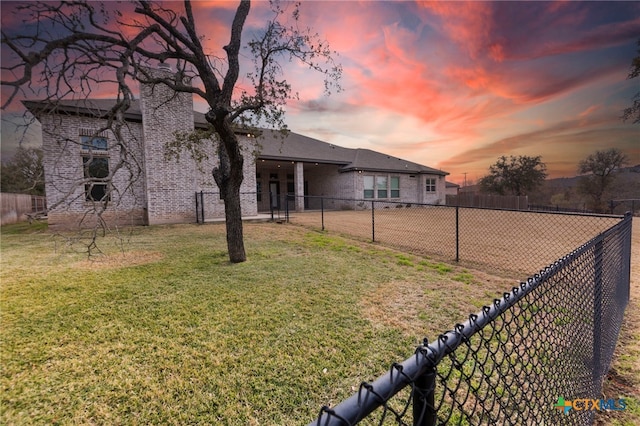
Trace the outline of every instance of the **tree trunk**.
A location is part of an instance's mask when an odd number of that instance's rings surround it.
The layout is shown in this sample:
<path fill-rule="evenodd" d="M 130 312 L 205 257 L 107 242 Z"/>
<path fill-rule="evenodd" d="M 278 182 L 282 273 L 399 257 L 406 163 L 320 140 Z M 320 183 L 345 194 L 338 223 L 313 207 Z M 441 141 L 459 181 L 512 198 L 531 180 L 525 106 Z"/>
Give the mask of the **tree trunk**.
<path fill-rule="evenodd" d="M 226 233 L 227 244 L 230 262 L 234 263 L 238 263 L 246 261 L 246 255 L 244 246 L 242 216 L 241 212 L 240 183 L 232 185 L 228 188 L 224 199 L 225 205 Z"/>
<path fill-rule="evenodd" d="M 220 139 L 220 145 L 218 149 L 219 166 L 213 169 L 212 174 L 219 188 L 221 196 L 225 203 L 226 235 L 230 262 L 237 263 L 246 261 L 246 255 L 244 245 L 241 207 L 240 190 L 243 179 L 243 167 L 244 161 L 237 137 L 230 124 L 222 113 L 216 114 L 211 110 L 207 115 L 207 119 L 214 127 Z"/>

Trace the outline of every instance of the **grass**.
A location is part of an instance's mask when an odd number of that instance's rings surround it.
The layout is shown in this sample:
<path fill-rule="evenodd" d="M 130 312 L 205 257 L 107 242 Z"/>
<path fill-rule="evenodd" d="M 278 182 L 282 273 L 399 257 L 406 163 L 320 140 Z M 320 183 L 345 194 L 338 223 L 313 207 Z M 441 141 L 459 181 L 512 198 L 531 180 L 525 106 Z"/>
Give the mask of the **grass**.
<path fill-rule="evenodd" d="M 244 227 L 249 262 L 231 266 L 226 257 L 223 225 L 194 226 L 190 225 L 138 228 L 121 240 L 101 240 L 102 255 L 88 261 L 80 243 L 47 234 L 41 225 L 2 227 L 0 318 L 2 337 L 0 353 L 1 424 L 202 424 L 257 425 L 306 424 L 314 418 L 322 405 L 335 404 L 351 394 L 362 380 L 371 380 L 385 372 L 391 362 L 406 359 L 425 335 L 432 339 L 509 287 L 511 282 L 474 271 L 453 267 L 381 247 L 287 225 L 254 224 Z"/>

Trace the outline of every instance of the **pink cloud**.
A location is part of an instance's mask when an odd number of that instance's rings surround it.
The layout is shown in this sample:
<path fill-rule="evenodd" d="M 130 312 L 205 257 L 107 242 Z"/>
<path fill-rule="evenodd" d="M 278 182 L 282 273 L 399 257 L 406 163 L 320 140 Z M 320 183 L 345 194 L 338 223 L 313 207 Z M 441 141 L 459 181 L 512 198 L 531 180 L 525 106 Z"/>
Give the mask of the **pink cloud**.
<path fill-rule="evenodd" d="M 601 116 L 616 117 L 631 97 L 631 84 L 621 89 L 631 57 L 622 59 L 622 52 L 611 47 L 624 46 L 637 39 L 640 26 L 640 6 L 629 3 L 553 2 L 332 2 L 306 1 L 301 4 L 300 28 L 308 27 L 322 35 L 339 54 L 337 59 L 344 67 L 343 92 L 327 101 L 323 98 L 321 82 L 305 68 L 294 64 L 286 64 L 286 78 L 301 95 L 301 102 L 288 105 L 295 131 L 306 130 L 368 147 L 457 173 L 461 171 L 484 173 L 499 153 L 543 152 L 553 167 L 568 171 L 564 152 L 577 159 L 584 150 L 615 143 L 613 135 L 620 137 L 620 145 L 629 149 L 629 128 L 620 129 L 609 121 L 598 120 Z M 229 27 L 237 6 L 237 1 L 197 1 L 192 4 L 207 53 L 224 59 L 222 47 L 229 39 Z M 271 15 L 267 2 L 253 2 L 243 36 L 245 42 L 260 29 Z M 625 98 L 615 104 L 602 98 L 602 92 Z M 612 8 L 620 8 L 628 13 L 602 17 Z M 112 96 L 112 92 L 96 88 L 94 96 Z M 602 90 L 596 98 L 588 96 L 595 85 Z M 242 74 L 250 70 L 245 50 Z M 11 24 L 3 6 L 2 25 Z M 200 110 L 207 107 L 195 100 Z M 241 75 L 240 86 L 247 86 Z M 610 133 L 598 131 L 599 125 Z"/>
<path fill-rule="evenodd" d="M 448 36 L 452 40 L 462 47 L 472 59 L 478 58 L 489 43 L 493 24 L 491 3 L 483 2 L 452 2 L 428 1 L 418 3 L 424 8 L 434 15 L 440 18 L 440 27 Z"/>

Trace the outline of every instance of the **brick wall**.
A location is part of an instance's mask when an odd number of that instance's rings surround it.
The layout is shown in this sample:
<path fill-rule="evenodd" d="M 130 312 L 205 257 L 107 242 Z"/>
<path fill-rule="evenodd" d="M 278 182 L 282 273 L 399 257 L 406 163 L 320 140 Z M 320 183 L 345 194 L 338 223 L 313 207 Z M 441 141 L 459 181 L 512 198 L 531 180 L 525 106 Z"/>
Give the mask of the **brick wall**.
<path fill-rule="evenodd" d="M 106 124 L 104 120 L 88 117 L 68 115 L 46 115 L 39 118 L 43 131 L 43 163 L 45 175 L 45 188 L 49 209 L 48 220 L 50 228 L 55 229 L 73 228 L 79 225 L 79 218 L 90 215 L 94 208 L 93 202 L 86 201 L 85 192 L 83 164 L 83 156 L 88 154 L 82 150 L 80 133 L 91 134 L 99 130 Z M 110 130 L 102 134 L 107 139 L 108 147 L 106 154 L 109 164 L 109 171 L 113 174 L 111 198 L 105 213 L 119 223 L 123 222 L 140 224 L 144 222 L 144 179 L 140 165 L 142 161 L 142 127 L 137 123 L 131 123 L 122 132 L 128 148 L 123 150 Z"/>
<path fill-rule="evenodd" d="M 196 221 L 194 192 L 220 192 L 212 176 L 212 169 L 219 164 L 215 141 L 202 145 L 209 147 L 209 158 L 199 164 L 184 150 L 179 159 L 165 158 L 165 145 L 174 139 L 176 131 L 192 131 L 194 127 L 193 104 L 192 95 L 187 93 L 176 94 L 167 85 L 141 85 L 141 107 L 143 115 L 145 165 L 147 205 L 150 224 L 192 222 Z M 240 136 L 239 141 L 242 147 L 244 156 L 244 180 L 241 188 L 242 210 L 243 216 L 250 216 L 258 214 L 255 193 L 255 161 L 252 153 L 254 140 L 245 136 Z M 224 203 L 219 197 L 212 196 L 205 200 L 205 218 L 224 217 Z M 158 75 L 171 76 L 169 72 L 162 70 L 154 70 Z"/>
<path fill-rule="evenodd" d="M 215 142 L 209 142 L 210 152 L 209 159 L 201 163 L 199 168 L 196 168 L 196 184 L 189 194 L 194 199 L 194 191 L 198 192 L 202 191 L 207 194 L 204 197 L 204 217 L 207 219 L 225 217 L 225 208 L 224 201 L 220 199 L 219 190 L 213 178 L 212 170 L 220 163 L 216 154 L 217 150 Z M 239 143 L 241 147 L 244 159 L 243 171 L 244 176 L 240 191 L 241 205 L 241 213 L 243 217 L 249 217 L 258 215 L 258 210 L 256 192 L 256 174 L 255 157 L 253 153 L 255 143 L 255 139 L 242 135 L 238 135 Z"/>
<path fill-rule="evenodd" d="M 174 140 L 176 132 L 189 132 L 194 129 L 193 102 L 191 93 L 177 93 L 164 84 L 140 84 L 140 103 L 142 114 L 142 124 L 144 136 L 144 165 L 146 192 L 146 205 L 149 224 L 195 222 L 195 213 L 193 191 L 196 186 L 196 164 L 188 153 L 182 153 L 179 160 L 165 157 L 165 145 Z M 159 77 L 173 77 L 172 72 L 163 70 L 151 70 Z"/>

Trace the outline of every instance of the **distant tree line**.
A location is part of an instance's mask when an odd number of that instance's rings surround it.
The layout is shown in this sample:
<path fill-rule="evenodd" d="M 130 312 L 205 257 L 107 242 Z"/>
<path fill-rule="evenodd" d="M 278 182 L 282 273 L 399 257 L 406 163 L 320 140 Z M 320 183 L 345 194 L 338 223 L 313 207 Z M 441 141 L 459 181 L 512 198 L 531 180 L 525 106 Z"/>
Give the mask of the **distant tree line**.
<path fill-rule="evenodd" d="M 559 204 L 572 198 L 581 198 L 584 202 L 584 208 L 597 212 L 605 212 L 610 209 L 609 201 L 617 191 L 614 190 L 619 174 L 619 170 L 629 163 L 629 158 L 619 149 L 613 148 L 605 150 L 599 150 L 589 155 L 578 163 L 577 170 L 579 177 L 575 188 L 563 188 L 559 193 L 547 194 L 547 200 L 543 201 L 541 196 L 547 175 L 547 168 L 541 156 L 528 156 L 508 157 L 502 156 L 493 164 L 489 168 L 489 174 L 479 179 L 479 188 L 481 192 L 492 194 L 507 195 L 527 195 L 536 203 Z M 640 185 L 640 182 L 630 182 L 632 194 L 634 185 Z M 640 188 L 636 188 L 637 193 L 640 197 Z"/>

